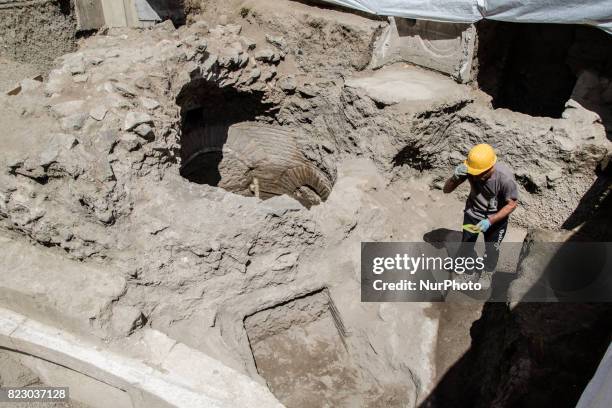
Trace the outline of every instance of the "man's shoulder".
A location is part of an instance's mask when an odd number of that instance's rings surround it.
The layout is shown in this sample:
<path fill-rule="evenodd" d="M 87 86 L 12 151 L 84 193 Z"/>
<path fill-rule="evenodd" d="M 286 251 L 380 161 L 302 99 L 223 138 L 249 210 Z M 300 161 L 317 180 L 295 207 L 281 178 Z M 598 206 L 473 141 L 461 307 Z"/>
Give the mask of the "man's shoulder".
<path fill-rule="evenodd" d="M 512 190 L 516 190 L 517 184 L 515 179 L 513 170 L 508 165 L 504 163 L 499 162 L 495 164 L 496 168 L 497 178 L 496 185 L 500 188 Z"/>

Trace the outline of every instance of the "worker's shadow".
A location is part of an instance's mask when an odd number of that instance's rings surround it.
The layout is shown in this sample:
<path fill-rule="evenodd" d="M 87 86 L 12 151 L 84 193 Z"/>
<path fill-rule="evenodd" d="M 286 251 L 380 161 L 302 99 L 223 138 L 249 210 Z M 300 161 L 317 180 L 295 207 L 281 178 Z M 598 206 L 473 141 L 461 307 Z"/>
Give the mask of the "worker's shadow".
<path fill-rule="evenodd" d="M 423 240 L 438 249 L 445 249 L 448 255 L 452 257 L 452 256 L 456 255 L 460 247 L 462 239 L 462 232 L 445 228 L 438 228 L 424 234 L 423 236 Z"/>

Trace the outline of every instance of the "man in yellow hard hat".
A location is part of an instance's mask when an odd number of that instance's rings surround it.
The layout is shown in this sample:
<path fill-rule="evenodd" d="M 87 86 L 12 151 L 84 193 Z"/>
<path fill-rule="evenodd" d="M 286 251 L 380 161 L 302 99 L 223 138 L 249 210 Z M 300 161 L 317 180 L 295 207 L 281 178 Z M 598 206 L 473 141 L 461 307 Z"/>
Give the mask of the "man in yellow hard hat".
<path fill-rule="evenodd" d="M 485 267 L 485 273 L 478 277 L 484 286 L 490 284 L 491 276 L 497 265 L 499 254 L 500 245 L 506 233 L 509 215 L 517 208 L 518 192 L 517 187 L 512 170 L 506 165 L 498 161 L 493 147 L 487 144 L 478 144 L 469 151 L 467 159 L 456 167 L 453 176 L 446 181 L 443 189 L 443 193 L 450 193 L 467 179 L 471 188 L 464 210 L 462 244 L 462 253 L 474 256 L 474 246 L 480 232 L 484 234 L 486 252 Z"/>

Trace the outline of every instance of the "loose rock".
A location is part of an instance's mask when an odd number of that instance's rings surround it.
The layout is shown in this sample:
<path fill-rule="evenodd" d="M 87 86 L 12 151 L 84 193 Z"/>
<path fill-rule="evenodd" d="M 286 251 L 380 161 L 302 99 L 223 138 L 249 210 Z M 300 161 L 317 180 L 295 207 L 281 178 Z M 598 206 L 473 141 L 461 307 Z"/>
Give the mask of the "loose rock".
<path fill-rule="evenodd" d="M 128 131 L 133 129 L 137 126 L 141 124 L 152 124 L 153 122 L 151 116 L 146 113 L 142 112 L 129 112 L 126 116 L 124 124 L 124 130 Z"/>
<path fill-rule="evenodd" d="M 103 120 L 106 115 L 107 111 L 107 109 L 104 105 L 100 105 L 93 108 L 90 112 L 90 116 L 94 119 L 98 121 L 99 121 Z"/>

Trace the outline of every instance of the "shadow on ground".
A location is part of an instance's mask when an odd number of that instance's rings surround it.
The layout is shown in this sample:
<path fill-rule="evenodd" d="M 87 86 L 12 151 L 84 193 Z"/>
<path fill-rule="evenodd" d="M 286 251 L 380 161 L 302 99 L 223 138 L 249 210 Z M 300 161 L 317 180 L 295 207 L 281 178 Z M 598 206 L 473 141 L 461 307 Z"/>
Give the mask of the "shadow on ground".
<path fill-rule="evenodd" d="M 505 303 L 484 303 L 481 318 L 474 322 L 470 330 L 471 344 L 468 350 L 439 377 L 439 382 L 427 398 L 421 403 L 420 408 L 492 408 L 526 408 L 547 406 L 564 407 L 575 407 L 583 391 L 593 375 L 612 338 L 612 303 L 530 303 L 521 301 L 513 305 Z M 566 226 L 576 228 L 573 237 L 582 242 L 588 237 L 594 242 L 611 241 L 612 194 L 610 194 L 610 170 L 601 173 L 574 213 L 566 222 Z M 427 233 L 425 238 L 441 243 L 453 236 L 456 231 L 440 229 Z M 558 261 L 553 257 L 548 266 Z"/>

